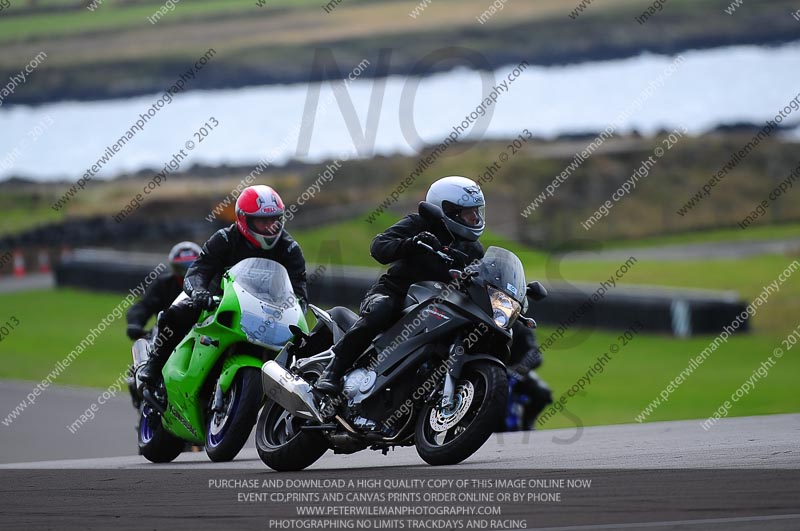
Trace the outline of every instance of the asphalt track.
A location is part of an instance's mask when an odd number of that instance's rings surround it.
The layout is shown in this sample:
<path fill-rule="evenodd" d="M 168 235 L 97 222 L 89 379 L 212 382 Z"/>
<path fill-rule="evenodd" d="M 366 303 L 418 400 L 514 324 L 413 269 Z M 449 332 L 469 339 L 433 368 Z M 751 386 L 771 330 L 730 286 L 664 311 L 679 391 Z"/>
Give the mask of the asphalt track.
<path fill-rule="evenodd" d="M 698 420 L 577 428 L 494 435 L 480 451 L 459 467 L 486 468 L 504 467 L 541 469 L 728 468 L 745 468 L 800 469 L 800 414 L 726 418 L 706 432 Z M 103 390 L 57 386 L 51 386 L 8 425 L 0 425 L 0 469 L 17 466 L 28 468 L 115 469 L 155 468 L 136 454 L 135 413 L 125 388 L 98 407 L 94 417 L 73 431 L 68 428 L 84 412 L 100 399 Z M 327 454 L 311 469 L 370 468 L 390 465 L 415 466 L 424 464 L 413 448 L 400 448 L 384 457 L 378 452 L 367 451 L 348 456 Z M 0 381 L 0 414 L 3 418 L 30 393 L 35 383 Z M 219 469 L 221 465 L 209 462 L 204 454 L 185 453 L 172 464 L 159 467 Z M 223 466 L 227 469 L 250 469 L 263 466 L 257 456 L 252 440 L 236 460 Z"/>
<path fill-rule="evenodd" d="M 646 530 L 686 529 L 690 530 L 800 530 L 800 414 L 725 419 L 706 432 L 697 420 L 580 428 L 495 435 L 470 459 L 455 467 L 430 467 L 421 460 L 413 448 L 399 448 L 385 456 L 370 450 L 347 456 L 328 454 L 303 473 L 276 473 L 262 465 L 251 443 L 233 463 L 212 464 L 203 453 L 183 453 L 173 464 L 153 465 L 134 454 L 133 411 L 124 395 L 101 407 L 96 418 L 72 435 L 66 426 L 97 397 L 98 391 L 56 388 L 51 396 L 44 395 L 9 426 L 1 426 L 0 528 L 7 529 L 208 529 L 309 529 L 316 528 L 453 529 Z M 492 503 L 503 515 L 497 519 L 462 516 L 408 516 L 390 521 L 383 517 L 316 517 L 299 515 L 299 507 L 326 504 L 270 499 L 274 495 L 321 496 L 327 492 L 364 492 L 382 496 L 417 491 L 412 487 L 382 483 L 390 481 L 435 481 L 490 482 L 502 479 L 568 481 L 591 481 L 591 487 L 519 492 L 533 496 L 550 493 L 551 498 L 515 503 Z M 369 488 L 341 488 L 315 484 L 310 487 L 260 488 L 234 482 L 276 480 L 349 480 L 377 482 Z M 456 496 L 459 492 L 503 492 L 490 483 L 474 483 L 472 488 L 426 485 L 418 495 Z M 0 384 L 0 395 L 4 409 L 24 398 L 30 384 Z M 416 505 L 437 507 L 441 511 L 483 505 L 450 500 Z M 331 505 L 353 511 L 376 504 L 338 502 Z M 118 449 L 118 457 L 97 457 Z M 64 459 L 89 454 L 92 458 Z M 384 502 L 378 506 L 402 506 Z"/>
<path fill-rule="evenodd" d="M 49 273 L 35 273 L 29 274 L 22 277 L 0 277 L 0 293 L 11 293 L 23 291 L 34 290 L 52 289 L 55 285 L 55 280 L 53 275 Z"/>

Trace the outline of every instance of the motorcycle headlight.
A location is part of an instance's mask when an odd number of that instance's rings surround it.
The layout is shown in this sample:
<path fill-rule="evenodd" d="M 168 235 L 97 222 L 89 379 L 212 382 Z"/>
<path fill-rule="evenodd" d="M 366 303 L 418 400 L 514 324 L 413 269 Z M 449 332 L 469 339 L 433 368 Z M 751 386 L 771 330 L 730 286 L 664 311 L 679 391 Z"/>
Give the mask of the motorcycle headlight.
<path fill-rule="evenodd" d="M 503 328 L 509 328 L 517 318 L 521 310 L 520 304 L 507 294 L 495 288 L 488 286 L 488 292 L 493 312 L 493 318 L 496 324 Z"/>

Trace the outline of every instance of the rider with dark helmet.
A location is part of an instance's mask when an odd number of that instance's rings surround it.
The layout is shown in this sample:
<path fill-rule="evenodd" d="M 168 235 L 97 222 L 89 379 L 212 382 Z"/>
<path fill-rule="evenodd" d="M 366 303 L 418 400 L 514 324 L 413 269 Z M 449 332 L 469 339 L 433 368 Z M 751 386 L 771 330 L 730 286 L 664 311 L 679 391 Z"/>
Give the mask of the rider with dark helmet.
<path fill-rule="evenodd" d="M 173 246 L 168 255 L 171 273 L 161 275 L 149 285 L 141 299 L 131 306 L 126 315 L 127 324 L 126 333 L 129 338 L 134 341 L 147 336 L 149 332 L 145 328 L 148 321 L 154 316 L 167 309 L 181 292 L 186 272 L 202 252 L 200 246 L 193 242 L 183 241 Z M 135 381 L 132 377 L 127 380 L 134 407 L 138 410 L 140 402 L 139 394 L 136 389 Z"/>
<path fill-rule="evenodd" d="M 480 187 L 472 180 L 457 175 L 436 180 L 428 190 L 426 201 L 440 207 L 445 214 L 444 223 L 431 224 L 417 214 L 408 215 L 374 239 L 371 248 L 371 255 L 381 264 L 391 264 L 388 270 L 368 292 L 360 307 L 360 318 L 331 349 L 335 356 L 315 385 L 318 390 L 330 394 L 341 393 L 343 375 L 379 332 L 387 329 L 399 318 L 408 288 L 414 283 L 427 280 L 447 282 L 451 280 L 449 266 L 417 244 L 422 242 L 436 249 L 448 246 L 466 254 L 464 266 L 484 256 L 484 248 L 478 241 L 485 228 L 485 200 Z M 532 334 L 523 324 L 517 323 L 513 327 L 517 353 L 537 348 Z"/>
<path fill-rule="evenodd" d="M 451 280 L 449 266 L 417 244 L 422 242 L 438 250 L 444 246 L 457 249 L 466 255 L 464 266 L 484 256 L 484 248 L 478 241 L 485 228 L 485 199 L 477 183 L 465 177 L 451 176 L 436 180 L 428 190 L 425 201 L 440 207 L 445 215 L 444 222 L 431 224 L 417 214 L 410 214 L 375 238 L 371 246 L 371 255 L 381 264 L 391 264 L 388 270 L 368 292 L 360 307 L 360 318 L 331 349 L 334 357 L 315 385 L 318 390 L 333 395 L 341 393 L 343 375 L 375 337 L 379 333 L 389 328 L 400 316 L 407 291 L 411 284 L 427 280 L 447 282 Z M 542 358 L 534 334 L 518 320 L 512 327 L 513 335 L 509 371 L 514 378 L 514 392 L 523 394 L 529 399 L 524 408 L 523 426 L 530 429 L 536 416 L 551 400 L 549 388 L 538 380 L 532 370 L 541 365 Z M 504 419 L 498 419 L 498 428 L 502 425 Z"/>
<path fill-rule="evenodd" d="M 151 385 L 157 383 L 161 376 L 161 372 L 170 354 L 197 321 L 202 309 L 212 309 L 215 304 L 213 296 L 221 294 L 220 282 L 225 271 L 242 260 L 253 257 L 266 258 L 280 263 L 287 269 L 293 289 L 302 309 L 306 310 L 306 266 L 304 257 L 299 245 L 284 228 L 285 208 L 280 196 L 270 186 L 256 185 L 245 189 L 237 199 L 235 207 L 236 222 L 227 228 L 218 230 L 203 246 L 202 252 L 187 273 L 182 287 L 189 297 L 180 299 L 170 306 L 158 323 L 160 330 L 169 329 L 171 333 L 170 337 L 155 348 L 145 365 L 140 369 L 139 376 L 142 381 Z"/>
<path fill-rule="evenodd" d="M 371 256 L 382 264 L 391 264 L 388 270 L 368 292 L 360 307 L 360 318 L 332 348 L 334 357 L 315 385 L 318 390 L 330 394 L 341 393 L 343 375 L 361 353 L 365 350 L 376 335 L 390 327 L 400 316 L 407 291 L 411 284 L 425 280 L 450 281 L 449 266 L 420 246 L 418 241 L 440 250 L 445 244 L 466 254 L 468 263 L 483 256 L 483 247 L 477 241 L 484 229 L 484 197 L 478 185 L 467 177 L 449 176 L 438 180 L 431 185 L 425 200 L 442 208 L 446 215 L 445 226 L 440 223 L 431 224 L 417 214 L 408 215 L 382 233 L 376 236 L 371 245 Z"/>
<path fill-rule="evenodd" d="M 187 271 L 201 253 L 201 247 L 192 241 L 183 241 L 173 246 L 169 253 L 168 257 L 171 273 L 161 275 L 149 285 L 141 299 L 131 306 L 126 315 L 127 324 L 126 333 L 131 340 L 136 340 L 146 335 L 145 327 L 150 318 L 167 309 L 181 292 Z"/>

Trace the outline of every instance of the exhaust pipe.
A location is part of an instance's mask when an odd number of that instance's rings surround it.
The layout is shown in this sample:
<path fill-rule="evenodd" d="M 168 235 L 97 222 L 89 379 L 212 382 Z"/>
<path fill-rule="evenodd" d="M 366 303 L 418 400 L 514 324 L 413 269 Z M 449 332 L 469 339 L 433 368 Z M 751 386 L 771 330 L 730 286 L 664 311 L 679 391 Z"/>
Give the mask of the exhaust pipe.
<path fill-rule="evenodd" d="M 135 368 L 147 361 L 150 355 L 148 342 L 146 339 L 140 338 L 135 341 L 132 346 L 132 359 L 133 367 Z"/>
<path fill-rule="evenodd" d="M 262 367 L 262 385 L 265 395 L 276 402 L 295 417 L 316 421 L 320 423 L 324 422 L 318 408 L 315 403 L 311 386 L 305 381 L 289 372 L 276 362 L 270 359 Z"/>
<path fill-rule="evenodd" d="M 142 393 L 143 398 L 148 405 L 154 410 L 158 412 L 163 417 L 166 411 L 164 407 L 152 394 L 151 390 L 145 387 Z"/>
<path fill-rule="evenodd" d="M 138 376 L 138 370 L 148 359 L 150 355 L 150 350 L 148 341 L 142 337 L 134 342 L 132 349 L 132 365 L 130 370 L 131 374 L 131 378 L 128 382 L 129 386 L 133 388 L 138 396 L 143 397 L 140 390 L 145 386 Z"/>

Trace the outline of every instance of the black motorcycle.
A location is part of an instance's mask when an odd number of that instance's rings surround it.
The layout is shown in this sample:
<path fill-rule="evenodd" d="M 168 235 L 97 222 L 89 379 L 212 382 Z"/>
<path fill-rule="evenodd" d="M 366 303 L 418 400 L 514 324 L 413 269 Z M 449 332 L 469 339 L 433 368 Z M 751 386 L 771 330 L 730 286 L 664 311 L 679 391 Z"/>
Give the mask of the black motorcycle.
<path fill-rule="evenodd" d="M 389 330 L 378 336 L 344 376 L 343 394 L 332 398 L 312 388 L 331 358 L 330 352 L 314 355 L 332 345 L 359 317 L 346 308 L 336 307 L 327 312 L 310 305 L 319 323 L 296 344 L 289 342 L 276 359 L 262 366 L 262 382 L 267 399 L 256 425 L 256 444 L 260 458 L 270 468 L 281 471 L 306 469 L 330 448 L 336 453 L 350 454 L 368 448 L 386 453 L 391 447 L 415 445 L 420 456 L 430 465 L 448 465 L 463 461 L 483 445 L 506 414 L 509 385 L 505 364 L 509 356 L 513 324 L 518 318 L 533 329 L 535 321 L 522 315 L 526 295 L 536 301 L 547 295 L 539 281 L 526 286 L 523 267 L 517 255 L 498 247 L 489 247 L 483 259 L 451 271 L 451 283 L 429 281 L 414 284 L 409 288 L 402 317 Z M 463 263 L 465 256 L 455 249 L 437 250 L 419 243 L 449 264 Z M 444 213 L 433 204 L 420 203 L 420 215 L 440 223 Z"/>

